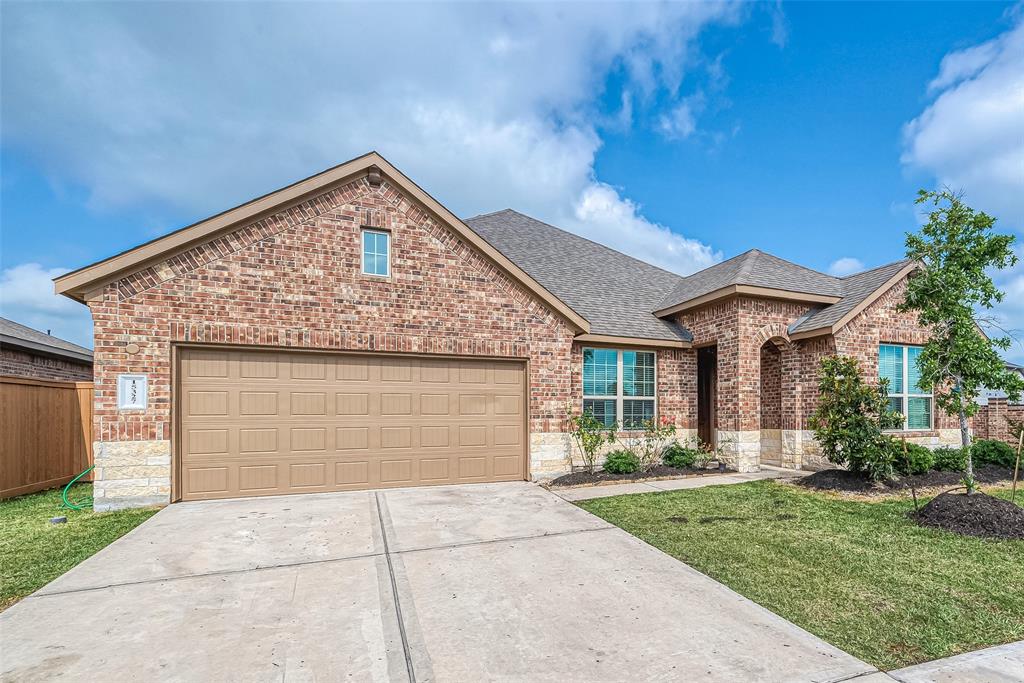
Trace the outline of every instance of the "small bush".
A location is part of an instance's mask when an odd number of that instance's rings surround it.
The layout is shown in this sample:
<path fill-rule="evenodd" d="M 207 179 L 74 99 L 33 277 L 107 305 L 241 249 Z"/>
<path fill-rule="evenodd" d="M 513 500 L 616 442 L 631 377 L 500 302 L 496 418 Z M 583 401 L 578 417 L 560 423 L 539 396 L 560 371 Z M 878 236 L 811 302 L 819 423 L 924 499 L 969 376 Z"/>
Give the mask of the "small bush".
<path fill-rule="evenodd" d="M 896 465 L 899 472 L 905 475 L 911 475 L 924 474 L 931 470 L 935 462 L 935 456 L 931 450 L 923 446 L 911 443 L 906 443 L 906 453 L 903 453 L 903 445 L 901 442 L 899 458 Z"/>
<path fill-rule="evenodd" d="M 614 474 L 630 474 L 639 471 L 640 467 L 640 462 L 636 455 L 627 450 L 618 450 L 612 452 L 607 455 L 604 465 L 604 471 Z"/>
<path fill-rule="evenodd" d="M 1004 442 L 992 440 L 978 440 L 971 445 L 971 454 L 976 464 L 980 465 L 991 464 L 1009 468 L 1014 466 L 1016 458 L 1016 453 L 1014 449 Z"/>
<path fill-rule="evenodd" d="M 894 466 L 903 452 L 896 441 L 883 434 L 883 430 L 896 428 L 902 421 L 899 415 L 891 411 L 887 391 L 887 383 L 883 380 L 877 385 L 865 381 L 856 358 L 836 355 L 822 359 L 819 374 L 819 399 L 818 406 L 809 423 L 825 457 L 834 464 L 848 467 L 851 471 L 864 473 L 875 481 L 892 478 Z"/>
<path fill-rule="evenodd" d="M 966 468 L 966 455 L 963 449 L 950 447 L 941 447 L 934 450 L 933 453 L 935 460 L 933 467 L 935 470 L 942 471 L 963 472 Z"/>
<path fill-rule="evenodd" d="M 692 467 L 700 455 L 696 448 L 688 448 L 678 443 L 674 443 L 664 450 L 663 457 L 663 463 L 668 466 L 681 469 Z"/>

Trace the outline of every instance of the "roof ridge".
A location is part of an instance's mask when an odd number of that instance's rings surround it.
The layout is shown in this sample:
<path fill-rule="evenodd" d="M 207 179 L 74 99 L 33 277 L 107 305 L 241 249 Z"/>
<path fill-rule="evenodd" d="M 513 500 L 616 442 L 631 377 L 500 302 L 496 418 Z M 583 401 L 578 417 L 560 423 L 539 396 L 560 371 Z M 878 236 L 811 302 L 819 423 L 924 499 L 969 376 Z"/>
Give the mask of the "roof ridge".
<path fill-rule="evenodd" d="M 487 213 L 480 214 L 462 219 L 464 223 L 471 220 L 493 216 L 501 213 L 508 212 L 519 213 L 512 209 L 507 207 L 507 208 Z"/>
<path fill-rule="evenodd" d="M 879 270 L 899 264 L 909 263 L 912 260 L 905 258 L 890 262 L 868 269 L 837 278 L 843 280 L 845 280 L 867 274 Z"/>
<path fill-rule="evenodd" d="M 534 221 L 543 225 L 594 245 L 605 251 L 611 252 L 623 257 L 633 260 L 647 267 L 655 269 L 679 279 L 685 278 L 690 276 L 673 272 L 639 258 L 630 255 L 574 232 L 566 230 L 547 222 L 526 214 L 514 209 L 509 208 L 464 219 L 465 222 L 506 212 L 510 212 L 527 219 Z"/>

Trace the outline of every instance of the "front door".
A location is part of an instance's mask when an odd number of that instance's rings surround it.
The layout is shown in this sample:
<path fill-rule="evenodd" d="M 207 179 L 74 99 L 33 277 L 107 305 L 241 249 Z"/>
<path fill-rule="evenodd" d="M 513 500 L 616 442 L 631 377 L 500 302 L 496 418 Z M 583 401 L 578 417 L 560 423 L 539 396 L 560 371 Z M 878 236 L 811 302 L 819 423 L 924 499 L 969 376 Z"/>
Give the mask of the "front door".
<path fill-rule="evenodd" d="M 717 346 L 698 348 L 697 355 L 697 412 L 698 436 L 702 443 L 714 447 L 717 429 L 716 410 L 717 384 Z"/>

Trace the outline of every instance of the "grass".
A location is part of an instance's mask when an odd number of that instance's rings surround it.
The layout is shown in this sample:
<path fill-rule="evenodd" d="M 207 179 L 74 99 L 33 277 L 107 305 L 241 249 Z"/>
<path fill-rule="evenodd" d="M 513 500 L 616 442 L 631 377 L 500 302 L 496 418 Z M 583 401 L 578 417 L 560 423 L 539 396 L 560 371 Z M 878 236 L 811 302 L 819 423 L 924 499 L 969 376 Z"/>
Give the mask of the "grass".
<path fill-rule="evenodd" d="M 61 488 L 0 501 L 0 610 L 5 609 L 67 571 L 154 515 L 157 509 L 151 508 L 102 513 L 69 510 L 61 506 Z M 79 501 L 91 495 L 91 484 L 79 484 L 68 494 L 71 501 Z M 54 525 L 49 522 L 50 517 L 67 515 L 67 524 Z"/>
<path fill-rule="evenodd" d="M 905 516 L 914 504 L 907 496 L 889 497 L 876 502 L 844 499 L 832 494 L 813 493 L 771 480 L 743 484 L 581 501 L 578 505 L 683 561 L 832 644 L 885 671 L 896 668 L 1024 638 L 1024 541 L 997 541 L 974 538 L 918 527 Z M 1008 499 L 1009 489 L 987 491 Z"/>

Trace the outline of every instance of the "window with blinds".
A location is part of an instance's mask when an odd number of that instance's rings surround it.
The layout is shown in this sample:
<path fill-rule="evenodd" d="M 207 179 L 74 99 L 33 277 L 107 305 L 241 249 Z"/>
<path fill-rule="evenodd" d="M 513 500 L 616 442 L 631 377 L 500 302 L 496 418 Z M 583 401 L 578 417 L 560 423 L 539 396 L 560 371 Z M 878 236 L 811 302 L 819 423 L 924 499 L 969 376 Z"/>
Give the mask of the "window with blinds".
<path fill-rule="evenodd" d="M 879 377 L 888 381 L 890 407 L 904 417 L 903 430 L 925 430 L 933 428 L 933 400 L 930 388 L 926 391 L 919 386 L 921 379 L 919 364 L 919 357 L 923 348 L 914 346 L 884 344 L 879 346 Z"/>
<path fill-rule="evenodd" d="M 650 351 L 632 351 L 597 348 L 583 348 L 583 411 L 591 414 L 610 428 L 620 428 L 624 430 L 643 429 L 643 422 L 654 418 L 656 381 L 655 372 L 655 353 Z"/>

